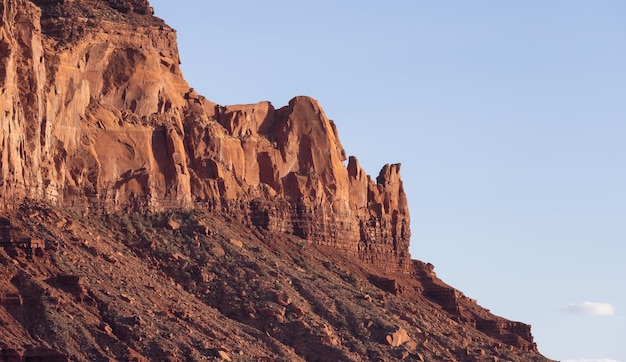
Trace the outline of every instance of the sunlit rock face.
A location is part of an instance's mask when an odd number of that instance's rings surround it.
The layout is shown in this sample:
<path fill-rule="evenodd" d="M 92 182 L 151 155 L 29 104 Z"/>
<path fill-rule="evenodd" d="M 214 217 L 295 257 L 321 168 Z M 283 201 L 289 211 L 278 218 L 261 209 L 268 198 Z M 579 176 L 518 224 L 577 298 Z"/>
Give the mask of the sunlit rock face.
<path fill-rule="evenodd" d="M 296 97 L 278 110 L 268 102 L 245 105 L 219 106 L 196 93 L 181 75 L 175 32 L 155 16 L 147 0 L 0 0 L 0 260 L 0 355 L 9 358 L 35 358 L 66 361 L 68 356 L 115 355 L 117 360 L 141 360 L 139 351 L 160 360 L 179 346 L 223 357 L 228 349 L 213 349 L 205 338 L 219 340 L 219 348 L 228 340 L 252 356 L 277 354 L 293 361 L 296 352 L 307 359 L 361 360 L 350 348 L 366 343 L 369 347 L 368 359 L 378 359 L 378 350 L 400 358 L 444 360 L 528 360 L 539 357 L 528 325 L 499 318 L 436 277 L 432 265 L 409 260 L 409 211 L 398 164 L 384 166 L 374 180 L 367 175 L 355 157 L 347 157 L 339 139 L 337 128 L 314 98 Z M 128 318 L 124 303 L 153 324 Z M 282 293 L 252 294 L 279 286 Z M 329 325 L 335 325 L 342 335 L 336 334 Z M 345 336 L 354 342 L 342 345 Z M 391 320 L 392 326 L 374 315 Z M 172 313 L 171 302 L 180 309 Z"/>
<path fill-rule="evenodd" d="M 17 200 L 25 198 L 43 199 L 62 206 L 90 212 L 113 212 L 127 209 L 153 211 L 175 208 L 199 208 L 229 214 L 241 221 L 271 230 L 292 233 L 316 243 L 334 246 L 389 271 L 408 271 L 409 214 L 398 165 L 386 165 L 375 181 L 368 177 L 353 157 L 347 160 L 335 126 L 314 99 L 296 96 L 287 106 L 277 109 L 267 102 L 250 105 L 219 106 L 197 94 L 182 76 L 174 31 L 155 16 L 147 1 L 43 0 L 2 0 L 2 19 L 0 25 L 0 102 L 2 109 L 0 128 L 0 189 L 4 199 Z"/>

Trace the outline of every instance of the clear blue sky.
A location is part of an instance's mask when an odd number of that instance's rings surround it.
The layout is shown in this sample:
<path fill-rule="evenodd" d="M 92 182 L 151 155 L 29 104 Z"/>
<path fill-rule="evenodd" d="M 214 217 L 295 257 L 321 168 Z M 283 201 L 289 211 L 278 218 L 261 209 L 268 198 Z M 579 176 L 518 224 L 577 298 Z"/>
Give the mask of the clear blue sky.
<path fill-rule="evenodd" d="M 252 103 L 269 99 L 278 109 L 295 95 L 309 95 L 319 100 L 330 119 L 335 119 L 346 153 L 357 156 L 367 172 L 375 176 L 385 163 L 402 163 L 402 175 L 409 198 L 413 233 L 411 251 L 413 258 L 433 263 L 439 276 L 498 315 L 532 324 L 539 350 L 550 358 L 565 360 L 606 359 L 626 362 L 626 105 L 626 2 L 621 0 L 483 1 L 293 1 L 231 1 L 151 0 L 157 14 L 177 29 L 183 70 L 192 87 L 219 104 Z"/>

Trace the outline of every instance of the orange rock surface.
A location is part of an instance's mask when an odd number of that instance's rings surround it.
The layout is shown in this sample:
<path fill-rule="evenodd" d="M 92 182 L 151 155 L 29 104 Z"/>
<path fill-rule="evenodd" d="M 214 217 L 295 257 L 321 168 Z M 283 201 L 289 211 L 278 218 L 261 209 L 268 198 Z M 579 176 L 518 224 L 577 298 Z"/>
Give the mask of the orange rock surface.
<path fill-rule="evenodd" d="M 242 221 L 277 231 L 290 232 L 314 242 L 333 246 L 380 265 L 384 270 L 402 270 L 408 268 L 409 214 L 398 165 L 385 166 L 376 181 L 371 181 L 352 157 L 346 167 L 346 156 L 334 125 L 314 99 L 296 96 L 287 106 L 277 109 L 267 102 L 250 105 L 218 106 L 192 90 L 181 74 L 174 31 L 149 14 L 146 2 L 112 2 L 113 9 L 123 8 L 125 12 L 115 12 L 98 1 L 37 2 L 41 8 L 29 1 L 5 0 L 2 24 L 3 64 L 3 91 L 0 98 L 4 113 L 0 131 L 2 160 L 0 171 L 1 188 L 4 196 L 16 200 L 26 197 L 44 199 L 58 205 L 110 212 L 130 209 L 156 211 L 174 208 L 194 208 L 229 213 Z"/>

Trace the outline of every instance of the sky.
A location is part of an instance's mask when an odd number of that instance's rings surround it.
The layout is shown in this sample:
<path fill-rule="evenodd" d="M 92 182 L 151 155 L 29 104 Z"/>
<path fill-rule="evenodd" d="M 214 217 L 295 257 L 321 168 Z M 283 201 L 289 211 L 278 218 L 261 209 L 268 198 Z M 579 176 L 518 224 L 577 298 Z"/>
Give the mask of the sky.
<path fill-rule="evenodd" d="M 209 99 L 223 105 L 270 101 L 278 109 L 295 96 L 307 95 L 317 99 L 338 128 L 340 139 L 348 155 L 355 155 L 367 172 L 375 177 L 385 163 L 399 163 L 411 214 L 411 257 L 434 264 L 438 276 L 497 315 L 530 324 L 539 349 L 546 357 L 571 362 L 626 362 L 626 173 L 626 2 L 621 0 L 429 1 L 320 0 L 316 2 L 151 0 L 156 14 L 177 30 L 183 72 L 190 85 Z"/>

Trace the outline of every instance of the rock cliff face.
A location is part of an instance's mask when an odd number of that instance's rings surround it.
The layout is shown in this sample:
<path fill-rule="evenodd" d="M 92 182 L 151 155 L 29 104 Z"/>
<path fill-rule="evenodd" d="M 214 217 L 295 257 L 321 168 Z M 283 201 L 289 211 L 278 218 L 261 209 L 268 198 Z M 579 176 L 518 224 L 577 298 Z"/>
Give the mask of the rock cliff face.
<path fill-rule="evenodd" d="M 289 232 L 315 242 L 333 246 L 380 265 L 385 270 L 408 270 L 409 214 L 398 165 L 385 166 L 376 181 L 370 180 L 353 157 L 348 164 L 335 127 L 314 99 L 296 96 L 287 106 L 277 109 L 268 103 L 222 107 L 211 102 L 192 90 L 181 75 L 174 31 L 152 15 L 147 1 L 50 1 L 2 0 L 2 37 L 0 41 L 2 92 L 0 187 L 4 198 L 16 201 L 25 198 L 45 199 L 57 205 L 95 211 L 145 210 L 156 211 L 175 208 L 196 208 L 228 213 L 241 221 L 276 231 Z"/>
<path fill-rule="evenodd" d="M 541 360 L 527 325 L 498 318 L 435 277 L 430 266 L 409 259 L 409 213 L 398 164 L 384 166 L 374 181 L 365 173 L 355 157 L 347 157 L 338 137 L 337 128 L 314 99 L 299 96 L 277 110 L 268 101 L 250 105 L 220 106 L 197 94 L 182 77 L 174 30 L 155 17 L 147 0 L 0 0 L 0 214 L 0 321 L 0 357 L 64 359 L 69 354 L 73 359 L 161 357 L 168 349 L 185 347 L 189 356 L 210 350 L 222 358 L 229 350 L 198 345 L 188 330 L 217 342 L 219 336 L 206 330 L 237 331 L 253 343 L 227 337 L 251 356 L 278 354 L 289 360 L 314 359 L 321 348 L 329 359 L 352 360 L 377 359 L 385 339 L 399 357 L 416 352 L 417 344 L 405 345 L 419 334 L 423 346 L 412 356 L 469 360 L 470 356 L 507 356 L 519 353 Z M 385 308 L 387 295 L 394 301 L 405 329 L 372 327 L 372 308 Z M 164 307 L 177 290 L 195 303 L 179 315 Z M 162 337 L 163 328 L 183 337 L 166 349 L 144 342 L 153 338 L 172 344 L 174 333 Z M 128 318 L 128 314 L 149 316 L 156 324 Z M 161 299 L 163 310 L 156 314 L 147 307 Z M 87 216 L 97 221 L 72 223 L 76 215 Z M 128 291 L 117 297 L 110 293 L 121 285 Z M 257 294 L 282 283 L 275 294 Z M 133 308 L 118 309 L 119 297 Z M 77 319 L 65 312 L 65 307 L 75 309 Z M 348 338 L 354 345 L 342 346 L 341 338 Z M 414 326 L 423 322 L 430 334 Z M 186 313 L 197 313 L 193 325 Z M 159 217 L 170 213 L 170 220 L 152 220 Z M 297 297 L 305 311 L 290 301 Z M 91 349 L 82 351 L 79 338 Z M 364 301 L 358 305 L 344 295 Z M 98 275 L 104 269 L 111 280 Z M 380 292 L 378 303 L 370 296 Z M 204 219 L 191 218 L 194 211 Z"/>

